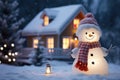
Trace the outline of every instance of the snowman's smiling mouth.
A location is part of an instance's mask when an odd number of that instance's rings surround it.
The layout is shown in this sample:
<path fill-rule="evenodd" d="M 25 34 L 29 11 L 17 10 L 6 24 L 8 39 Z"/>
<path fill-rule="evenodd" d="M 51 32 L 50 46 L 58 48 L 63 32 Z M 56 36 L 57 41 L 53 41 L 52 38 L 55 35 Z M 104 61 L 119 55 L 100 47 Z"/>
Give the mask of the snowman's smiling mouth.
<path fill-rule="evenodd" d="M 95 37 L 93 35 L 90 39 L 90 36 L 89 39 L 86 35 L 86 39 L 91 40 Z"/>

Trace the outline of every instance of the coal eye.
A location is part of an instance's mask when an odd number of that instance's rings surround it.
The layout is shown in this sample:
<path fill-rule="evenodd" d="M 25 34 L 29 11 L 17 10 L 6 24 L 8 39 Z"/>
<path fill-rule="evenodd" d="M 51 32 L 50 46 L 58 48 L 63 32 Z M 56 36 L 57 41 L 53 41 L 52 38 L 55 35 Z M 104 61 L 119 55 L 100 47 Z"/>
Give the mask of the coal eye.
<path fill-rule="evenodd" d="M 91 33 L 94 34 L 94 32 Z"/>
<path fill-rule="evenodd" d="M 87 35 L 87 31 L 85 34 Z"/>

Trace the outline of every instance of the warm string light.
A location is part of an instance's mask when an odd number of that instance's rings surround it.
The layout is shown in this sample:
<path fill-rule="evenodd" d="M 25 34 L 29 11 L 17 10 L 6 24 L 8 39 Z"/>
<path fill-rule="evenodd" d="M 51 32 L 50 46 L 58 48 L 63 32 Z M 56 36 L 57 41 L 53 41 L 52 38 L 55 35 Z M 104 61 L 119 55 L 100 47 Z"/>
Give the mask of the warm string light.
<path fill-rule="evenodd" d="M 7 46 L 7 44 L 4 44 L 5 49 Z"/>
<path fill-rule="evenodd" d="M 8 55 L 5 55 L 5 58 L 8 58 Z"/>
<path fill-rule="evenodd" d="M 1 47 L 0 46 L 0 50 L 3 50 L 5 48 Z"/>
<path fill-rule="evenodd" d="M 19 52 L 12 52 L 12 50 L 9 50 L 7 55 L 4 55 L 4 58 L 7 59 L 8 62 L 15 62 L 17 60 L 13 57 L 19 54 L 17 53 Z M 5 51 L 7 49 L 8 45 L 6 44 L 2 45 L 4 46 L 0 46 L 0 50 L 3 51 Z M 10 44 L 11 47 L 9 48 L 15 47 L 15 44 L 13 43 Z M 0 61 L 0 65 L 2 63 L 1 59 Z M 1 54 L 2 56 L 2 51 Z"/>
<path fill-rule="evenodd" d="M 13 60 L 9 59 L 8 58 L 8 62 L 11 62 Z"/>
<path fill-rule="evenodd" d="M 17 59 L 13 58 L 13 62 L 17 61 L 15 60 Z"/>
<path fill-rule="evenodd" d="M 11 61 L 15 62 L 17 60 L 15 58 L 11 59 L 9 57 L 8 62 L 13 62 Z"/>
<path fill-rule="evenodd" d="M 14 52 L 13 54 L 12 52 L 12 56 L 15 56 Z"/>
<path fill-rule="evenodd" d="M 12 54 L 13 53 L 9 52 L 8 55 L 11 56 Z"/>
<path fill-rule="evenodd" d="M 13 48 L 15 46 L 13 42 L 11 45 Z"/>
<path fill-rule="evenodd" d="M 18 55 L 18 52 L 15 52 L 15 55 Z"/>

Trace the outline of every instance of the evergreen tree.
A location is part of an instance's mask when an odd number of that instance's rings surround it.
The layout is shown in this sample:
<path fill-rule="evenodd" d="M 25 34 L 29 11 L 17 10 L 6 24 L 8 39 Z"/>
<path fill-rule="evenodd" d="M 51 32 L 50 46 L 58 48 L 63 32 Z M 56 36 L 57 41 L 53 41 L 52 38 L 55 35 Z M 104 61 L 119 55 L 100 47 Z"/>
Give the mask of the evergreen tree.
<path fill-rule="evenodd" d="M 23 39 L 22 39 L 20 34 L 21 34 L 20 28 L 19 27 L 24 21 L 24 20 L 22 17 L 19 21 L 18 17 L 19 11 L 18 6 L 18 2 L 15 0 L 0 0 L 0 62 L 5 63 L 10 63 L 10 64 L 15 62 L 16 60 L 16 56 L 22 47 Z"/>
<path fill-rule="evenodd" d="M 41 66 L 43 63 L 43 53 L 44 49 L 42 45 L 41 47 L 40 38 L 39 40 L 38 47 L 36 49 L 35 60 L 34 65 L 39 66 Z"/>

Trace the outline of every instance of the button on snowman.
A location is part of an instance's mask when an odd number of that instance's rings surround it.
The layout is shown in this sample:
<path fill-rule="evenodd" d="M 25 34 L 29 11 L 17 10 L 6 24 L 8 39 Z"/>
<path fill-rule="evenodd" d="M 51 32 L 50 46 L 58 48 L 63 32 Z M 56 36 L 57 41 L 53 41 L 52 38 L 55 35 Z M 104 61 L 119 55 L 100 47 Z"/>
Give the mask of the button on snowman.
<path fill-rule="evenodd" d="M 94 17 L 91 13 L 87 13 L 85 16 L 85 18 L 81 20 L 80 24 L 76 32 L 76 36 L 77 36 L 79 40 L 79 44 L 78 47 L 73 49 L 72 52 L 71 56 L 74 58 L 75 58 L 73 65 L 73 71 L 78 72 L 76 73 L 81 73 L 91 75 L 95 74 L 96 75 L 107 75 L 108 73 L 108 66 L 107 62 L 104 57 L 107 56 L 108 52 L 107 54 L 108 50 L 105 48 L 101 47 L 100 42 L 99 44 L 99 40 L 102 34 L 100 29 L 97 23 L 97 22 Z"/>

